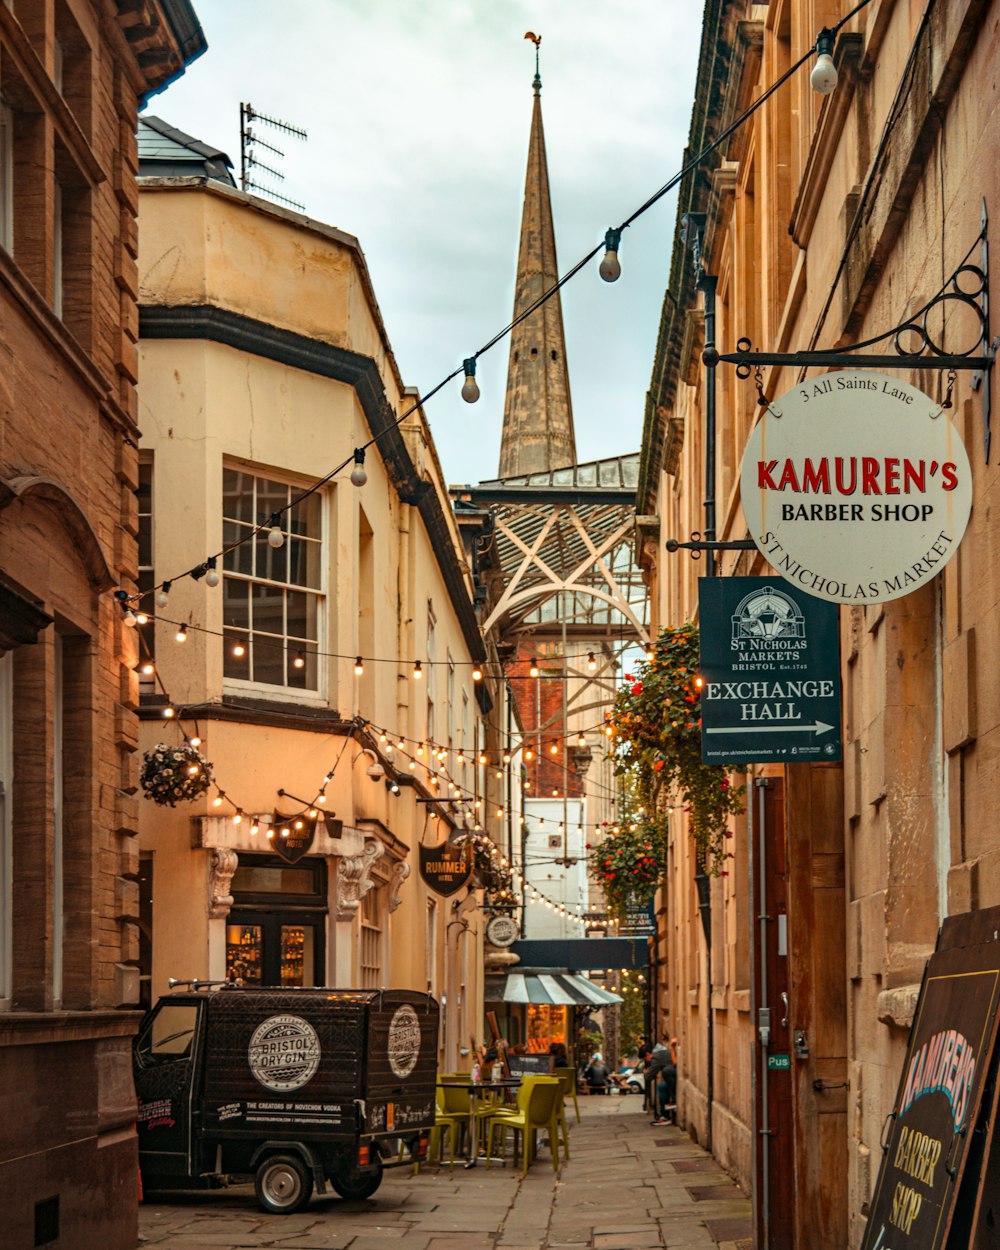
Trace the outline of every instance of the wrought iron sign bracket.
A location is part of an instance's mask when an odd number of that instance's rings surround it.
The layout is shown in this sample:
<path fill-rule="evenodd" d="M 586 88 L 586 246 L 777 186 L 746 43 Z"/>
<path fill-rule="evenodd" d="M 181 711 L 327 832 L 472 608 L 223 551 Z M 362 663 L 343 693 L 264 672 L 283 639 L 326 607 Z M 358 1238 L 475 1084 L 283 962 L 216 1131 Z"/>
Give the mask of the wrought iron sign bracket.
<path fill-rule="evenodd" d="M 699 559 L 702 551 L 731 551 L 756 550 L 756 545 L 752 539 L 734 540 L 702 540 L 699 531 L 693 531 L 691 541 L 681 541 L 672 538 L 666 540 L 665 547 L 668 552 L 675 553 L 679 550 L 684 549 L 693 552 L 692 559 Z"/>
<path fill-rule="evenodd" d="M 988 214 L 985 198 L 982 204 L 979 238 L 937 293 L 925 305 L 898 326 L 868 340 L 829 351 L 774 353 L 753 351 L 749 338 L 739 338 L 735 353 L 719 353 L 714 342 L 706 339 L 702 360 L 710 372 L 720 363 L 735 364 L 737 376 L 745 381 L 761 366 L 788 366 L 802 368 L 851 368 L 935 370 L 949 372 L 972 371 L 971 388 L 981 392 L 984 460 L 989 463 L 991 436 L 990 374 L 1000 346 L 1000 336 L 991 338 L 989 320 Z M 978 333 L 975 341 L 963 352 L 947 354 L 935 338 L 930 323 L 935 314 L 945 317 L 951 310 L 971 310 Z M 890 340 L 895 354 L 867 355 L 852 354 Z M 979 264 L 968 263 L 979 245 Z M 943 406 L 950 406 L 950 397 Z"/>

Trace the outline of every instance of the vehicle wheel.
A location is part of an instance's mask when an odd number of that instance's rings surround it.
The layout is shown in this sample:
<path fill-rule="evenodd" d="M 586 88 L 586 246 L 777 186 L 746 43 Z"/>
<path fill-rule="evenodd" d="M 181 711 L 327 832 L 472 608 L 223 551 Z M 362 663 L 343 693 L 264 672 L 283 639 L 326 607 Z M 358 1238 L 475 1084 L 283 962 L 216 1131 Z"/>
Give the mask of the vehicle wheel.
<path fill-rule="evenodd" d="M 633 1093 L 643 1093 L 642 1086 L 636 1083 L 628 1083 L 627 1088 L 628 1092 Z"/>
<path fill-rule="evenodd" d="M 381 1161 L 377 1161 L 375 1166 L 366 1168 L 348 1167 L 343 1165 L 329 1177 L 331 1185 L 341 1197 L 350 1200 L 361 1200 L 369 1197 L 376 1192 L 383 1180 L 383 1170 Z"/>
<path fill-rule="evenodd" d="M 275 1154 L 264 1159 L 256 1171 L 255 1190 L 259 1205 L 266 1211 L 277 1214 L 288 1214 L 299 1210 L 307 1204 L 312 1194 L 313 1180 L 310 1170 L 297 1154 Z"/>

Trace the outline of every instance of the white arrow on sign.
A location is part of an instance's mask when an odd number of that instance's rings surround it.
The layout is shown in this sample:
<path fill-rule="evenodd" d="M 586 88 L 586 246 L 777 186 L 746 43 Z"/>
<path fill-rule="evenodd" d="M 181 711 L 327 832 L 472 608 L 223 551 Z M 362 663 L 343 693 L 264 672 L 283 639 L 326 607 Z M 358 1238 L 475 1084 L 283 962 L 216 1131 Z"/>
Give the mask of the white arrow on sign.
<path fill-rule="evenodd" d="M 835 728 L 832 724 L 816 721 L 815 723 L 800 725 L 756 725 L 708 728 L 705 732 L 709 734 L 758 733 L 775 732 L 812 732 L 817 736 Z"/>

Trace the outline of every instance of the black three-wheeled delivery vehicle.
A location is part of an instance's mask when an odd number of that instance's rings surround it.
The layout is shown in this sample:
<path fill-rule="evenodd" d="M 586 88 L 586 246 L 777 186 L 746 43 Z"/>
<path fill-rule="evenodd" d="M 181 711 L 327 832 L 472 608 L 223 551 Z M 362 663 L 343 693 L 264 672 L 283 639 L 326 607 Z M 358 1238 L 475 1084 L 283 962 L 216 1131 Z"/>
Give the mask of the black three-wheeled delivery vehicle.
<path fill-rule="evenodd" d="M 161 999 L 144 1022 L 134 1044 L 134 1075 L 138 1101 L 139 1161 L 144 1188 L 149 1191 L 217 1185 L 253 1175 L 258 1199 L 265 1210 L 281 1214 L 298 1210 L 329 1183 L 344 1198 L 367 1198 L 380 1186 L 384 1167 L 424 1159 L 434 1119 L 439 1006 L 429 995 L 407 991 L 253 988 L 193 983 Z"/>

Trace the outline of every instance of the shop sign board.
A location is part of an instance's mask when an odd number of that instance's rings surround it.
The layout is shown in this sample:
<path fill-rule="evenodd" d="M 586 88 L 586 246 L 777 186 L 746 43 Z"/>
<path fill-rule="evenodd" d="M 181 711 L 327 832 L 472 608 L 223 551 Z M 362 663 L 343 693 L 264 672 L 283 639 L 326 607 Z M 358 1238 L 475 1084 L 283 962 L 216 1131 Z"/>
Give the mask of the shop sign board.
<path fill-rule="evenodd" d="M 427 847 L 422 844 L 419 848 L 420 872 L 425 883 L 435 892 L 446 897 L 456 893 L 466 885 L 471 877 L 473 865 L 471 844 L 467 843 L 462 846 L 454 846 L 446 841 L 436 846 Z"/>
<path fill-rule="evenodd" d="M 655 936 L 657 930 L 654 906 L 654 898 L 638 901 L 632 898 L 626 906 L 616 931 L 620 937 L 648 937 Z"/>
<path fill-rule="evenodd" d="M 804 593 L 778 577 L 715 577 L 699 579 L 702 760 L 707 764 L 838 761 L 842 756 L 838 607 Z"/>
<path fill-rule="evenodd" d="M 268 844 L 273 852 L 287 864 L 293 865 L 299 862 L 308 852 L 313 845 L 319 820 L 325 820 L 328 833 L 336 837 L 342 822 L 329 822 L 323 814 L 309 817 L 304 812 L 298 815 L 283 815 L 276 810 L 272 814 L 271 830 L 273 837 L 268 837 Z M 330 823 L 335 823 L 338 827 L 336 834 Z"/>
<path fill-rule="evenodd" d="M 492 916 L 486 924 L 485 935 L 486 941 L 493 946 L 503 948 L 509 947 L 521 936 L 519 923 L 510 915 L 500 913 Z"/>
<path fill-rule="evenodd" d="M 972 501 L 972 472 L 962 440 L 941 405 L 905 381 L 867 370 L 843 370 L 806 380 L 771 403 L 750 436 L 742 461 L 741 499 L 750 535 L 769 563 L 798 590 L 833 602 L 853 605 L 886 602 L 907 595 L 933 579 L 953 556 L 965 532 Z"/>
<path fill-rule="evenodd" d="M 1000 999 L 1000 907 L 946 918 L 936 949 L 927 966 L 906 1053 L 879 1174 L 861 1250 L 942 1250 L 955 1216 L 972 1213 L 990 1163 L 976 1146 L 984 1136 L 979 1111 L 995 1044 Z"/>
<path fill-rule="evenodd" d="M 767 1066 L 768 1070 L 790 1070 L 791 1064 L 789 1053 L 769 1053 L 767 1057 Z"/>

